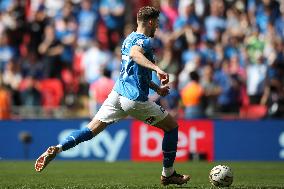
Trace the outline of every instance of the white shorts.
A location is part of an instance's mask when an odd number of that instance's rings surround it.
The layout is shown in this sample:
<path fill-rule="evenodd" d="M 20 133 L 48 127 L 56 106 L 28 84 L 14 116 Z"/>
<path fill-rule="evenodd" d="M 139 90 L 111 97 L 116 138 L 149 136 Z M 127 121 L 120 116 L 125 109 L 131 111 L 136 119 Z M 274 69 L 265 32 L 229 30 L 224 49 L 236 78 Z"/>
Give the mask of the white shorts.
<path fill-rule="evenodd" d="M 115 91 L 112 91 L 108 96 L 95 116 L 95 119 L 97 119 L 101 121 L 106 123 L 110 123 L 118 121 L 128 116 L 130 116 L 151 125 L 154 125 L 164 119 L 168 114 L 169 113 L 160 106 L 153 102 L 149 101 L 142 102 L 138 101 L 134 101 L 122 96 Z"/>

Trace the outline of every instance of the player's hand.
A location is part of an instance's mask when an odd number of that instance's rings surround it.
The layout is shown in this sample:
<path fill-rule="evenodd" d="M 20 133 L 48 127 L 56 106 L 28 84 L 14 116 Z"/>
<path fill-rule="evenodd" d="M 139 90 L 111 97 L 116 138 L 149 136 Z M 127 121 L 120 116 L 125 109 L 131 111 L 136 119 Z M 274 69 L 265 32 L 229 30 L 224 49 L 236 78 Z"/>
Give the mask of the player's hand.
<path fill-rule="evenodd" d="M 158 69 L 156 70 L 157 74 L 158 77 L 161 82 L 162 85 L 164 85 L 168 84 L 169 80 L 169 74 L 160 69 Z"/>
<path fill-rule="evenodd" d="M 163 97 L 169 94 L 169 91 L 170 87 L 166 85 L 164 86 L 160 86 L 156 92 L 157 92 L 157 94 Z"/>

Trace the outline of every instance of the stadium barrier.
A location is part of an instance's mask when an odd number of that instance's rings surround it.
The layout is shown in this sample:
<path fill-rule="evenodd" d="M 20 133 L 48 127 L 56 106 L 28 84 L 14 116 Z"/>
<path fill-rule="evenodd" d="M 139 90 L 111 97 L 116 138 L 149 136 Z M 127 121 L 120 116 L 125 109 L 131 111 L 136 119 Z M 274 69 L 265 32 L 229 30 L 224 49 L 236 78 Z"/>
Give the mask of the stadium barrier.
<path fill-rule="evenodd" d="M 221 160 L 267 160 L 284 161 L 284 121 L 271 120 L 251 121 L 239 120 L 235 121 L 219 120 L 179 120 L 179 139 L 177 157 L 177 161 L 188 161 L 196 158 L 210 161 Z M 74 148 L 60 154 L 56 159 L 69 160 L 101 160 L 110 162 L 120 160 L 145 161 L 160 161 L 162 157 L 161 144 L 163 135 L 162 131 L 156 128 L 148 126 L 142 122 L 131 120 L 124 120 L 110 126 L 99 135 L 90 141 L 81 144 Z M 48 146 L 56 144 L 65 138 L 68 134 L 74 130 L 86 126 L 89 120 L 79 119 L 74 120 L 26 120 L 0 121 L 0 160 L 35 160 Z"/>

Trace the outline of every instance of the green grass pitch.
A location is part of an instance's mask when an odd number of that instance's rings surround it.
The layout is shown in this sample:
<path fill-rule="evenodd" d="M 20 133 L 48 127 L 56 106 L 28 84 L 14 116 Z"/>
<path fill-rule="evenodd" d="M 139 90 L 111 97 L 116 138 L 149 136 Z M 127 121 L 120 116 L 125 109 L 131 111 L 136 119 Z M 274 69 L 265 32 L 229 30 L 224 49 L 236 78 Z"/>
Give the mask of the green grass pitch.
<path fill-rule="evenodd" d="M 43 172 L 39 173 L 34 171 L 34 161 L 0 161 L 0 188 L 15 189 L 15 188 L 26 189 L 38 189 L 42 188 L 49 189 L 57 188 L 68 189 L 87 189 L 102 188 L 106 189 L 119 188 L 125 188 L 129 189 L 136 188 L 152 188 L 156 189 L 163 188 L 209 188 L 213 189 L 209 182 L 208 177 L 209 172 L 212 167 L 219 164 L 225 164 L 231 167 L 234 173 L 234 182 L 230 188 L 235 189 L 235 188 L 242 189 L 255 189 L 284 188 L 284 162 L 214 162 L 210 163 L 206 162 L 196 162 L 176 163 L 175 166 L 178 172 L 192 175 L 192 179 L 188 184 L 180 186 L 171 186 L 163 187 L 160 185 L 161 163 L 155 162 L 156 163 L 144 162 L 139 163 L 127 162 L 120 162 L 108 163 L 97 161 L 66 161 L 54 160 Z"/>

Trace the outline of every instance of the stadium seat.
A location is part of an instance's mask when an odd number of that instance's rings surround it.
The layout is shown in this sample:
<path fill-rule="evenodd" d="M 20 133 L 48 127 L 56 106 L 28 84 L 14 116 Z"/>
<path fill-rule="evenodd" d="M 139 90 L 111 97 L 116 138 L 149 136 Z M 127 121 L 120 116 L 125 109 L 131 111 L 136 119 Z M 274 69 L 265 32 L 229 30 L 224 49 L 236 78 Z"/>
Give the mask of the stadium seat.
<path fill-rule="evenodd" d="M 43 107 L 49 109 L 54 108 L 59 106 L 63 97 L 63 87 L 61 81 L 58 79 L 45 79 L 41 81 L 40 82 L 40 90 L 42 97 L 42 103 Z"/>
<path fill-rule="evenodd" d="M 263 105 L 245 105 L 247 106 L 242 106 L 240 109 L 240 118 L 245 119 L 260 119 L 265 117 L 267 113 L 267 107 Z"/>
<path fill-rule="evenodd" d="M 74 74 L 71 70 L 67 69 L 63 69 L 61 72 L 61 78 L 63 83 L 64 89 L 65 87 L 65 92 L 70 93 L 77 93 L 79 88 L 79 81 L 78 83 L 79 78 L 76 78 Z"/>

